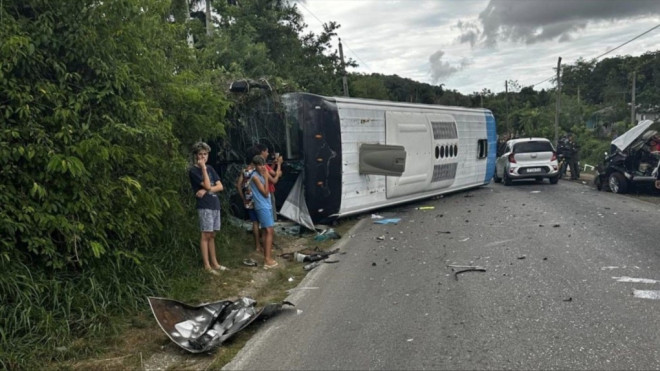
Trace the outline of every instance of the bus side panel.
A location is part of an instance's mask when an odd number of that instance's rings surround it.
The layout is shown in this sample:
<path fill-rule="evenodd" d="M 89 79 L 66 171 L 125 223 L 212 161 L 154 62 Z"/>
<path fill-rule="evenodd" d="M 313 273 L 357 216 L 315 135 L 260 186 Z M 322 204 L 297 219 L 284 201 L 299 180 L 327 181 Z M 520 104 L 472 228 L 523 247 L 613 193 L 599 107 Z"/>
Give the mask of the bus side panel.
<path fill-rule="evenodd" d="M 488 139 L 486 127 L 486 121 L 483 112 L 464 112 L 455 114 L 458 128 L 459 138 L 459 164 L 455 181 L 453 186 L 461 188 L 468 186 L 474 186 L 483 184 L 483 180 L 487 170 L 487 156 L 479 157 L 479 141 Z"/>
<path fill-rule="evenodd" d="M 343 216 L 422 198 L 483 185 L 485 178 L 491 179 L 488 174 L 491 146 L 491 135 L 485 110 L 450 110 L 409 107 L 390 107 L 359 102 L 337 102 L 341 133 L 342 165 L 342 191 L 341 206 L 337 216 Z M 359 147 L 361 143 L 403 145 L 406 151 L 406 168 L 402 177 L 359 174 Z M 489 142 L 488 155 L 479 159 L 479 140 Z M 452 126 L 456 133 L 450 133 Z M 494 121 L 492 127 L 494 141 Z M 444 134 L 438 136 L 438 130 Z"/>
<path fill-rule="evenodd" d="M 488 154 L 487 167 L 483 183 L 488 184 L 494 175 L 495 167 L 496 156 L 497 146 L 497 136 L 496 125 L 494 117 L 489 111 L 485 116 L 486 117 L 486 121 L 488 145 Z"/>
<path fill-rule="evenodd" d="M 384 199 L 385 189 L 385 176 L 379 175 L 359 175 L 359 148 L 362 143 L 375 144 L 385 144 L 385 120 L 384 111 L 380 107 L 376 109 L 358 105 L 338 104 L 342 139 L 342 169 L 343 175 L 341 209 L 346 210 L 360 209 L 366 205 L 378 204 Z"/>
<path fill-rule="evenodd" d="M 303 127 L 302 143 L 304 160 L 305 176 L 304 180 L 305 198 L 310 216 L 315 223 L 324 223 L 334 218 L 330 217 L 339 212 L 341 202 L 342 178 L 342 147 L 339 121 L 336 104 L 318 96 L 308 95 L 302 95 L 299 104 L 299 115 L 303 116 L 300 120 Z"/>
<path fill-rule="evenodd" d="M 400 145 L 405 148 L 406 154 L 405 170 L 400 177 L 388 176 L 387 180 L 386 195 L 388 199 L 399 196 L 421 192 L 429 189 L 433 174 L 433 133 L 428 119 L 427 114 L 414 112 L 386 112 L 386 145 Z"/>

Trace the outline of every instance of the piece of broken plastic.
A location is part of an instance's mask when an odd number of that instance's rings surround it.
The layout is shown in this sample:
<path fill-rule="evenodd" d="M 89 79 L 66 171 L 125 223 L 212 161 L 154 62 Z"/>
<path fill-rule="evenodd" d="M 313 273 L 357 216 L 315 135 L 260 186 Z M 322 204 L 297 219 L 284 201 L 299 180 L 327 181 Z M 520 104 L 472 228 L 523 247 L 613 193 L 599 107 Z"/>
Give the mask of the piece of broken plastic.
<path fill-rule="evenodd" d="M 378 220 L 373 223 L 377 224 L 398 224 L 396 223 L 400 222 L 401 218 L 387 218 L 389 219 L 384 219 Z"/>

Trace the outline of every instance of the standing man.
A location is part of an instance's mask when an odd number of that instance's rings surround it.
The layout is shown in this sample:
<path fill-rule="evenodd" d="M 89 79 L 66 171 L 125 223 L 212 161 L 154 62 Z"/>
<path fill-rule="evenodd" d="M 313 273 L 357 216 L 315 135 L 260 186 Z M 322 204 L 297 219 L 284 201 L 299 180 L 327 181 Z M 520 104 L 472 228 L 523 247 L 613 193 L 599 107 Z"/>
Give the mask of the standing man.
<path fill-rule="evenodd" d="M 221 218 L 220 201 L 216 193 L 223 191 L 224 188 L 217 173 L 211 166 L 207 165 L 208 157 L 210 150 L 210 146 L 203 142 L 198 142 L 193 145 L 192 150 L 194 166 L 189 169 L 189 175 L 191 186 L 196 198 L 196 208 L 198 212 L 200 231 L 201 229 L 200 248 L 203 260 L 204 269 L 208 272 L 214 275 L 218 275 L 217 270 L 227 270 L 227 268 L 219 264 L 216 257 L 215 238 L 215 231 L 220 230 L 221 224 Z"/>
<path fill-rule="evenodd" d="M 573 134 L 569 134 L 568 139 L 568 152 L 569 154 L 567 159 L 568 163 L 571 170 L 571 179 L 575 180 L 579 179 L 579 151 L 580 147 L 576 142 Z"/>
<path fill-rule="evenodd" d="M 266 163 L 265 167 L 267 171 L 269 188 L 270 199 L 272 204 L 273 221 L 277 221 L 277 216 L 275 194 L 275 184 L 278 182 L 282 175 L 281 166 L 283 160 L 282 156 L 278 156 L 274 159 L 272 168 L 267 162 L 269 156 L 269 152 L 268 147 L 262 144 L 257 144 L 256 146 L 259 152 L 259 153 Z"/>

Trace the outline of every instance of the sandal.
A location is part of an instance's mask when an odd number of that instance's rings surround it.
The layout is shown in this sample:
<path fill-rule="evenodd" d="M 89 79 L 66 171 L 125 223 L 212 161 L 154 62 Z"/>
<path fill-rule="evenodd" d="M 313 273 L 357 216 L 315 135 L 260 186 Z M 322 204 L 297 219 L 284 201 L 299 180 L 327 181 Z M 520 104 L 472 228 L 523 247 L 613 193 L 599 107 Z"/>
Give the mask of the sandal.
<path fill-rule="evenodd" d="M 214 269 L 214 270 L 219 271 L 227 271 L 230 269 L 225 266 L 221 265 L 215 268 Z"/>
<path fill-rule="evenodd" d="M 216 271 L 212 269 L 208 268 L 203 269 L 208 273 L 212 275 L 219 276 L 220 274 Z"/>
<path fill-rule="evenodd" d="M 271 265 L 264 264 L 264 269 L 266 269 L 266 270 L 274 268 L 278 266 L 279 265 L 277 261 L 275 261 L 275 263 Z"/>

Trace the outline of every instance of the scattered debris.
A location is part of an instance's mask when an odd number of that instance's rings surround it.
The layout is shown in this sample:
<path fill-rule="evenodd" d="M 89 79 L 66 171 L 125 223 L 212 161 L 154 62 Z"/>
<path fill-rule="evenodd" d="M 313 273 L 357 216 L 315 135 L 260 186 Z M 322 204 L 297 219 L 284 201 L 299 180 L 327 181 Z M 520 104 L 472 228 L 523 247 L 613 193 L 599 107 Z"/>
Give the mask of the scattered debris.
<path fill-rule="evenodd" d="M 321 264 L 322 262 L 322 260 L 319 260 L 303 266 L 303 268 L 305 271 L 309 271 L 315 268 Z"/>
<path fill-rule="evenodd" d="M 373 223 L 377 224 L 396 224 L 400 222 L 401 218 L 387 218 L 389 219 L 384 219 L 378 220 Z"/>
<path fill-rule="evenodd" d="M 316 236 L 315 235 L 314 240 L 319 241 L 324 241 L 328 239 L 340 239 L 341 237 L 340 235 L 331 228 L 324 230 Z"/>
<path fill-rule="evenodd" d="M 246 259 L 244 259 L 243 262 L 244 265 L 249 266 L 255 267 L 259 264 L 256 261 L 250 258 Z"/>
<path fill-rule="evenodd" d="M 313 262 L 322 260 L 326 259 L 331 255 L 339 252 L 339 248 L 329 251 L 323 251 L 317 248 L 313 253 L 309 254 L 305 254 L 298 252 L 294 252 L 293 256 L 293 260 L 300 262 Z"/>
<path fill-rule="evenodd" d="M 381 236 L 376 237 L 377 240 L 385 240 L 385 236 L 383 235 Z"/>
<path fill-rule="evenodd" d="M 269 317 L 281 310 L 284 305 L 295 306 L 287 301 L 269 304 L 259 310 L 256 309 L 256 301 L 248 297 L 242 297 L 235 301 L 225 300 L 193 306 L 172 299 L 149 297 L 149 304 L 158 324 L 172 341 L 185 350 L 192 353 L 198 353 L 205 352 L 219 345 L 233 335 L 246 327 L 256 319 Z"/>
<path fill-rule="evenodd" d="M 420 206 L 422 207 L 417 207 L 414 209 L 419 210 L 433 210 L 436 208 L 433 206 Z"/>
<path fill-rule="evenodd" d="M 383 219 L 383 216 L 376 214 L 372 214 L 371 217 L 371 219 Z"/>
<path fill-rule="evenodd" d="M 372 266 L 377 266 L 376 262 L 372 262 Z"/>
<path fill-rule="evenodd" d="M 459 274 L 472 271 L 481 272 L 486 272 L 485 268 L 481 266 L 463 265 L 458 265 L 450 264 L 446 266 L 450 268 L 455 272 L 453 273 L 455 280 L 458 280 L 458 274 Z M 454 271 L 456 269 L 455 268 L 459 269 L 461 270 Z"/>
<path fill-rule="evenodd" d="M 568 298 L 562 300 L 565 302 L 571 302 L 573 300 L 572 297 L 568 297 Z"/>
<path fill-rule="evenodd" d="M 525 257 L 527 256 L 523 255 L 516 258 L 519 260 L 522 260 L 527 258 Z"/>
<path fill-rule="evenodd" d="M 554 224 L 553 227 L 556 228 L 560 227 L 560 224 Z"/>
<path fill-rule="evenodd" d="M 470 267 L 472 268 L 468 268 L 456 271 L 455 273 L 454 271 L 454 277 L 457 282 L 458 280 L 458 274 L 474 271 L 477 272 L 486 272 L 486 269 L 481 267 Z"/>

